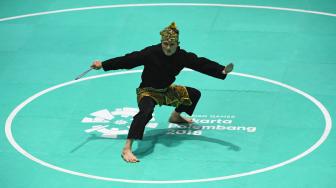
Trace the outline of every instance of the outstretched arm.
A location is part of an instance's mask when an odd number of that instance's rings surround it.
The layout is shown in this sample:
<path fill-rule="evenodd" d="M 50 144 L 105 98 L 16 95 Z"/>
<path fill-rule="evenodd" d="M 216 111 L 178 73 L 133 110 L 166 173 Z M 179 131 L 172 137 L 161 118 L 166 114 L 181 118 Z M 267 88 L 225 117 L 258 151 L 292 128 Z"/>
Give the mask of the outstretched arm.
<path fill-rule="evenodd" d="M 145 62 L 146 51 L 145 49 L 141 51 L 136 51 L 125 55 L 123 56 L 112 58 L 108 60 L 102 61 L 97 60 L 92 63 L 91 68 L 95 69 L 97 70 L 102 68 L 106 71 L 110 70 L 127 69 L 131 69 L 135 67 L 143 65 L 144 61 Z"/>
<path fill-rule="evenodd" d="M 184 50 L 184 54 L 185 60 L 184 59 L 185 67 L 186 67 L 205 74 L 221 79 L 225 79 L 228 73 L 230 73 L 233 69 L 233 65 L 232 63 L 226 66 L 221 65 L 216 62 L 213 61 L 203 57 L 199 57 L 195 54 L 190 52 L 185 52 Z"/>

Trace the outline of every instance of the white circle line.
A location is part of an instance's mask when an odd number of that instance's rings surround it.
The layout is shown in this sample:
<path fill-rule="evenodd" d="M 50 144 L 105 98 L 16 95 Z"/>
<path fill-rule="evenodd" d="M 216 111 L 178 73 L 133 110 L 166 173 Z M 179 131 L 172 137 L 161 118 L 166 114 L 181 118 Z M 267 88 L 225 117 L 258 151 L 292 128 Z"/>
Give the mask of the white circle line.
<path fill-rule="evenodd" d="M 44 164 L 46 166 L 54 167 L 54 169 L 76 175 L 97 179 L 111 181 L 118 181 L 132 183 L 181 183 L 200 182 L 220 180 L 234 178 L 258 173 L 263 172 L 274 169 L 292 162 L 301 158 L 310 153 L 314 150 L 325 141 L 331 129 L 332 122 L 329 113 L 325 107 L 318 101 L 313 97 L 293 87 L 289 86 L 295 90 L 291 90 L 300 94 L 304 93 L 306 98 L 310 100 L 319 107 L 323 114 L 326 121 L 326 127 L 324 132 L 320 139 L 311 147 L 303 153 L 293 158 L 276 165 L 269 167 L 245 173 L 238 174 L 234 175 L 221 177 L 196 180 L 163 181 L 144 181 L 136 180 L 114 179 L 86 174 L 81 173 L 68 170 L 49 164 L 34 157 L 24 150 L 17 144 L 12 136 L 11 129 L 9 126 L 9 131 L 10 135 L 7 134 L 8 133 L 7 122 L 14 120 L 9 118 L 6 121 L 5 131 L 7 138 L 12 138 L 14 142 L 18 147 L 22 149 L 21 153 L 31 157 L 37 159 L 36 162 L 40 161 L 40 164 Z M 112 8 L 133 7 L 156 6 L 203 6 L 224 7 L 243 8 L 266 9 L 288 11 L 306 13 L 322 15 L 335 17 L 336 15 L 330 13 L 298 9 L 264 6 L 245 5 L 215 4 L 206 4 L 184 3 L 162 3 L 158 4 L 127 4 L 113 5 L 99 6 L 68 9 L 59 10 L 43 12 L 36 13 L 17 16 L 4 18 L 0 19 L 0 22 L 28 17 L 50 14 L 65 12 L 87 10 L 93 9 Z M 48 88 L 53 90 L 61 87 L 81 81 L 87 80 L 89 79 L 81 79 L 83 80 L 73 81 L 58 85 L 60 87 L 53 88 Z M 231 73 L 237 75 L 244 76 L 257 79 L 260 78 L 265 79 L 263 78 L 239 73 Z M 104 75 L 91 77 L 91 79 L 105 76 L 114 75 L 112 74 L 108 74 Z M 15 112 L 14 118 L 19 109 L 20 104 L 11 114 L 11 115 Z M 265 78 L 267 83 L 266 80 L 273 81 L 275 84 L 280 82 L 275 81 Z M 289 85 L 283 84 L 287 86 Z"/>
<path fill-rule="evenodd" d="M 302 9 L 290 8 L 277 7 L 267 6 L 247 5 L 233 4 L 221 4 L 199 3 L 153 3 L 151 4 L 122 4 L 110 5 L 94 6 L 77 8 L 65 9 L 49 11 L 33 13 L 3 18 L 0 19 L 0 23 L 2 21 L 6 21 L 24 18 L 37 16 L 51 14 L 61 13 L 66 12 L 81 11 L 85 10 L 102 9 L 116 8 L 137 7 L 147 7 L 156 6 L 154 7 L 163 6 L 190 6 L 211 7 L 217 7 L 238 8 L 264 9 L 275 10 L 286 11 L 304 13 L 314 14 L 321 15 L 336 17 L 336 14 L 324 12 L 307 10 Z"/>
<path fill-rule="evenodd" d="M 308 149 L 302 153 L 292 158 L 278 164 L 274 165 L 268 167 L 247 172 L 241 173 L 225 176 L 210 178 L 187 180 L 158 180 L 154 181 L 150 180 L 137 180 L 121 179 L 105 177 L 98 176 L 74 171 L 62 168 L 51 164 L 41 160 L 35 157 L 26 151 L 20 146 L 16 142 L 12 134 L 11 128 L 13 120 L 18 112 L 25 106 L 40 96 L 54 90 L 68 85 L 87 80 L 104 77 L 142 72 L 142 70 L 134 70 L 130 71 L 126 71 L 118 72 L 95 76 L 88 77 L 84 79 L 73 81 L 66 82 L 52 87 L 42 91 L 30 97 L 15 108 L 10 114 L 6 121 L 5 131 L 7 138 L 12 146 L 18 151 L 29 159 L 49 168 L 59 171 L 74 175 L 95 179 L 100 180 L 119 182 L 132 183 L 162 184 L 182 183 L 186 183 L 205 182 L 222 180 L 236 178 L 251 175 L 268 171 L 278 168 L 293 162 L 311 153 L 323 143 L 327 138 L 331 130 L 332 126 L 332 121 L 329 113 L 322 103 L 310 95 L 298 89 L 283 83 L 277 81 L 262 77 L 239 73 L 232 72 L 231 74 L 233 75 L 256 79 L 267 82 L 284 87 L 303 96 L 312 102 L 320 109 L 324 116 L 326 125 L 323 133 L 319 140 L 312 146 Z"/>

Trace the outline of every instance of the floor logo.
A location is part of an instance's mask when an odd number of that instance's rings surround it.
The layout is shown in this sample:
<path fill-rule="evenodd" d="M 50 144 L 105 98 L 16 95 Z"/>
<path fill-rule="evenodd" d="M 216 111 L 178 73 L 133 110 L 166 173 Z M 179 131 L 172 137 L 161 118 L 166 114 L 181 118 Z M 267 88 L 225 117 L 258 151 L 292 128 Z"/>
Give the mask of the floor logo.
<path fill-rule="evenodd" d="M 91 124 L 91 127 L 85 130 L 86 133 L 93 134 L 98 134 L 98 136 L 108 138 L 116 138 L 120 135 L 127 135 L 134 115 L 138 114 L 138 108 L 126 107 L 121 108 L 117 108 L 113 111 L 109 111 L 108 109 L 104 109 L 91 113 L 89 117 L 84 117 L 81 122 L 87 124 Z M 246 125 L 242 125 L 239 123 L 237 123 L 237 115 L 194 115 L 189 118 L 192 118 L 194 123 L 190 125 L 185 125 L 170 123 L 168 125 L 167 134 L 176 134 L 181 135 L 185 134 L 190 135 L 202 135 L 204 131 L 220 131 L 248 133 L 255 133 L 257 129 L 255 126 Z M 153 117 L 150 121 L 146 126 L 146 129 L 153 129 L 158 127 L 159 123 L 155 119 L 155 114 L 153 114 Z"/>
<path fill-rule="evenodd" d="M 112 138 L 116 138 L 120 135 L 127 135 L 134 115 L 138 114 L 138 108 L 125 107 L 123 108 L 117 108 L 113 111 L 109 111 L 108 109 L 99 110 L 90 114 L 90 117 L 84 117 L 81 122 L 86 123 L 94 124 L 90 128 L 85 130 L 86 133 L 91 133 L 100 134 L 101 137 Z M 155 128 L 159 125 L 155 121 L 155 114 L 153 114 L 153 117 L 147 125 L 146 128 Z"/>
<path fill-rule="evenodd" d="M 211 114 L 213 115 L 202 114 L 204 115 L 194 115 L 190 117 L 193 121 L 193 124 L 189 125 L 180 125 L 172 123 L 171 122 L 168 126 L 169 130 L 167 134 L 177 134 L 181 135 L 185 134 L 190 135 L 201 135 L 205 131 L 213 131 L 211 130 L 220 131 L 232 132 L 245 133 L 255 133 L 258 129 L 254 126 L 249 125 L 245 125 L 238 123 L 236 115 L 217 115 Z"/>

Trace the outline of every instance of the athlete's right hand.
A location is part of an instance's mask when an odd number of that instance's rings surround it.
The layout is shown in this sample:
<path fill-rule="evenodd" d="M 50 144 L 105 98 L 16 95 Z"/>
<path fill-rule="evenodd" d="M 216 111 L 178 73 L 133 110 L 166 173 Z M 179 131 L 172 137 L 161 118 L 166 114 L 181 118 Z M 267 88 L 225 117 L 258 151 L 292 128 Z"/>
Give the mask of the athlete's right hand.
<path fill-rule="evenodd" d="M 94 70 L 98 70 L 102 68 L 102 62 L 98 60 L 97 60 L 92 63 L 91 68 L 96 69 Z"/>

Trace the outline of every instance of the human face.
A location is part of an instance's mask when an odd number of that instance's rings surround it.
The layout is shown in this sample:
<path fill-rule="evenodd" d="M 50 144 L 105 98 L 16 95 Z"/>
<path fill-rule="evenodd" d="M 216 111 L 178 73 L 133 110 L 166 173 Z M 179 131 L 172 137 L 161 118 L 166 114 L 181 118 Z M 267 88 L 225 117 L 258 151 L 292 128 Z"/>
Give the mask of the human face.
<path fill-rule="evenodd" d="M 178 42 L 176 41 L 170 42 L 172 41 L 163 41 L 165 40 L 161 41 L 162 49 L 164 53 L 166 56 L 170 56 L 174 54 L 176 51 L 178 46 Z"/>

